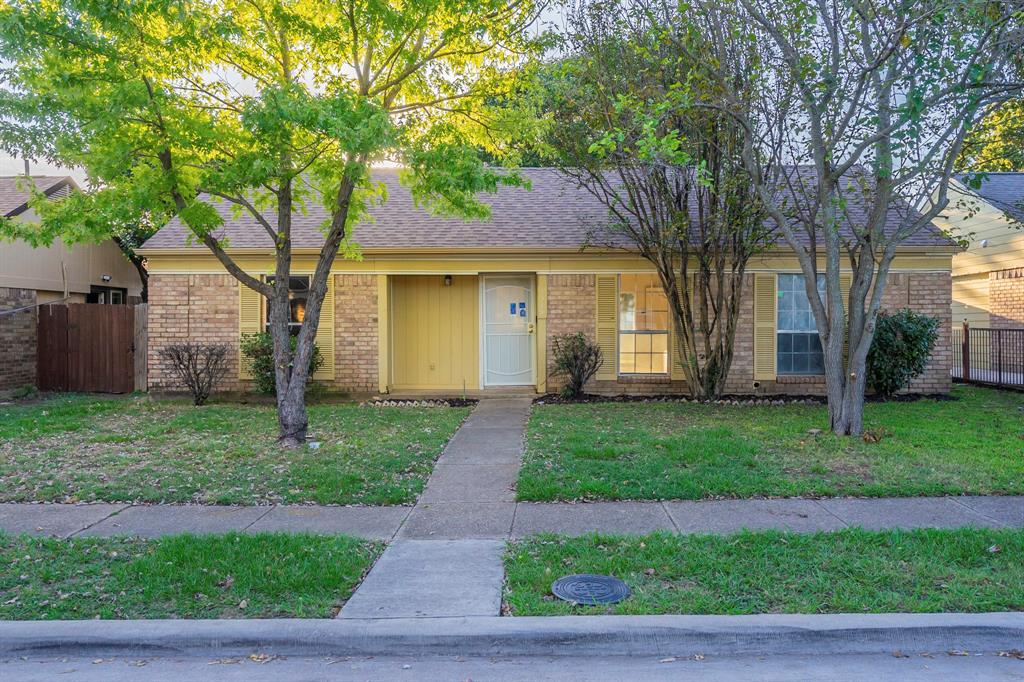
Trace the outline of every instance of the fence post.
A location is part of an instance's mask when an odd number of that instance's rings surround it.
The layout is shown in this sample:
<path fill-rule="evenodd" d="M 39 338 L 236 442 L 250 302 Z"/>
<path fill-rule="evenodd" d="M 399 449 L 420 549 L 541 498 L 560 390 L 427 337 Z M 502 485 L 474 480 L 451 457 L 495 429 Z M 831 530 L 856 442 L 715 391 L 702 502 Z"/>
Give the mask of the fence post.
<path fill-rule="evenodd" d="M 1002 338 L 1001 329 L 994 330 L 997 349 L 997 384 L 1001 387 L 1003 383 L 1002 378 Z"/>
<path fill-rule="evenodd" d="M 148 304 L 139 304 L 134 307 L 133 347 L 134 351 L 134 391 L 148 391 Z"/>
<path fill-rule="evenodd" d="M 970 332 L 969 323 L 965 320 L 963 323 L 963 335 L 961 347 L 962 361 L 962 378 L 965 384 L 970 381 Z"/>

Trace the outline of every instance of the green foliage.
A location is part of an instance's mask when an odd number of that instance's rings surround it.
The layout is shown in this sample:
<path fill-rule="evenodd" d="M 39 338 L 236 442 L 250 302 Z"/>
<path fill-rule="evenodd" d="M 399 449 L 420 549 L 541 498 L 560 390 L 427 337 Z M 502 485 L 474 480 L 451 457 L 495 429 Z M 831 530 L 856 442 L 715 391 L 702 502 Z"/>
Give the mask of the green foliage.
<path fill-rule="evenodd" d="M 256 392 L 271 395 L 276 394 L 276 381 L 274 351 L 271 334 L 267 332 L 263 332 L 255 334 L 244 335 L 241 340 L 241 353 L 251 361 L 251 370 Z M 323 364 L 323 358 L 318 347 L 314 344 L 310 362 L 309 373 L 310 378 Z M 290 336 L 290 353 L 288 361 L 289 373 L 293 367 L 292 360 L 296 354 L 297 337 Z"/>
<path fill-rule="evenodd" d="M 937 318 L 918 313 L 910 309 L 902 309 L 892 313 L 881 311 L 878 316 L 875 333 L 867 359 L 867 381 L 882 397 L 891 397 L 909 385 L 910 381 L 924 371 L 938 337 L 940 322 Z"/>
<path fill-rule="evenodd" d="M 966 143 L 957 164 L 961 170 L 980 172 L 1017 172 L 1024 171 L 1024 100 L 1016 99 L 1008 102 L 991 112 L 971 134 Z"/>
<path fill-rule="evenodd" d="M 566 382 L 559 393 L 566 398 L 577 398 L 582 396 L 585 385 L 597 372 L 603 363 L 602 351 L 598 345 L 591 342 L 581 331 L 574 334 L 557 335 L 553 337 L 553 375 L 566 377 Z"/>

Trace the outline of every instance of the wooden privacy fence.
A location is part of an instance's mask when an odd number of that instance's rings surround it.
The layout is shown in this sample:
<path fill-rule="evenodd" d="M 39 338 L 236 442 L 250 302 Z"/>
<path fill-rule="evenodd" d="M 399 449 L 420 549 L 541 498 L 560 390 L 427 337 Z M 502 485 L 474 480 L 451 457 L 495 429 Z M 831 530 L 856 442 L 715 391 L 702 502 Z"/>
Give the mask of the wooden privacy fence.
<path fill-rule="evenodd" d="M 1014 388 L 1024 388 L 1024 329 L 1006 329 L 972 328 L 965 322 L 960 329 L 953 328 L 953 358 L 952 377 L 963 382 Z"/>
<path fill-rule="evenodd" d="M 38 317 L 37 364 L 37 385 L 40 390 L 122 393 L 146 389 L 146 330 L 147 306 L 104 305 L 100 304 L 61 304 L 40 306 Z"/>

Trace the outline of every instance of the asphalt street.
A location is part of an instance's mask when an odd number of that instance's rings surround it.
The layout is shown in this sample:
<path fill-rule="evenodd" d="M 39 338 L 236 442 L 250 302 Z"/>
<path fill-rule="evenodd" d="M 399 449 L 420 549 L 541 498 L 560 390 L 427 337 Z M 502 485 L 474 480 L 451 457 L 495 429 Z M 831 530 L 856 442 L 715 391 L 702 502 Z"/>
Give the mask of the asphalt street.
<path fill-rule="evenodd" d="M 423 658 L 381 657 L 278 657 L 271 654 L 236 657 L 101 658 L 64 656 L 5 659 L 0 662 L 0 679 L 21 682 L 72 680 L 112 682 L 145 680 L 150 681 L 280 681 L 346 680 L 400 682 L 529 681 L 555 680 L 599 682 L 682 680 L 722 681 L 729 680 L 761 681 L 828 680 L 832 681 L 933 680 L 1024 680 L 1024 661 L 1004 653 L 941 652 L 907 655 L 895 652 L 875 655 L 749 657 L 697 657 L 685 659 L 642 657 L 599 657 L 593 658 L 547 657 L 466 658 L 455 656 Z"/>

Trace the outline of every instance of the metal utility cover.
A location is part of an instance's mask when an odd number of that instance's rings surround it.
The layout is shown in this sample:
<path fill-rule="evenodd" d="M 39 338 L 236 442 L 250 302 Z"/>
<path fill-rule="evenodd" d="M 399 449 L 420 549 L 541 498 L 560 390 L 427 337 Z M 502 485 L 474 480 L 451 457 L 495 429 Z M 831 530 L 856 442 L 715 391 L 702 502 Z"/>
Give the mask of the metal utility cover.
<path fill-rule="evenodd" d="M 563 600 L 583 605 L 614 604 L 627 598 L 632 594 L 629 588 L 622 580 L 609 576 L 590 574 L 576 574 L 560 578 L 552 584 L 551 591 L 557 597 Z"/>

